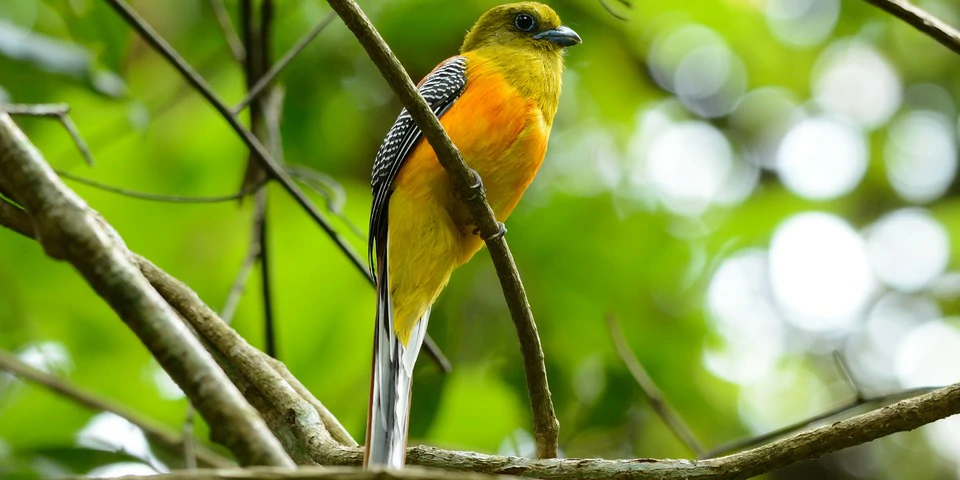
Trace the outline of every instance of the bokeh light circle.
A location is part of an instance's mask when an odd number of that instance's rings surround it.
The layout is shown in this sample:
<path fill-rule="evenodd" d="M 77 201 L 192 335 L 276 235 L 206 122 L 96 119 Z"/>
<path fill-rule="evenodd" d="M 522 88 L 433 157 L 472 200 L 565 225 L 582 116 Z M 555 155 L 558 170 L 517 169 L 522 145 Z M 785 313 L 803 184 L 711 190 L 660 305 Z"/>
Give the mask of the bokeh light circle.
<path fill-rule="evenodd" d="M 886 123 L 899 107 L 902 99 L 902 87 L 900 77 L 893 65 L 872 46 L 859 40 L 841 40 L 830 46 L 818 60 L 813 83 L 814 96 L 818 104 L 826 111 L 849 119 L 868 129 L 876 128 Z"/>
<path fill-rule="evenodd" d="M 868 161 L 868 147 L 862 131 L 854 125 L 828 116 L 820 116 L 801 120 L 787 132 L 777 151 L 776 162 L 777 170 L 782 181 L 790 190 L 806 198 L 818 200 L 834 198 L 848 193 L 858 185 L 866 172 Z"/>
<path fill-rule="evenodd" d="M 850 225 L 834 215 L 815 212 L 797 214 L 786 220 L 776 229 L 770 246 L 770 274 L 772 290 L 788 322 L 802 329 L 817 332 L 829 332 L 842 331 L 850 327 L 864 308 L 874 289 L 874 281 L 863 242 Z"/>
<path fill-rule="evenodd" d="M 933 282 L 947 267 L 950 251 L 948 234 L 945 228 L 924 210 L 911 208 L 898 210 L 885 215 L 872 226 L 867 233 L 866 240 L 869 258 L 878 279 L 890 286 L 899 290 L 908 292 L 920 290 Z"/>

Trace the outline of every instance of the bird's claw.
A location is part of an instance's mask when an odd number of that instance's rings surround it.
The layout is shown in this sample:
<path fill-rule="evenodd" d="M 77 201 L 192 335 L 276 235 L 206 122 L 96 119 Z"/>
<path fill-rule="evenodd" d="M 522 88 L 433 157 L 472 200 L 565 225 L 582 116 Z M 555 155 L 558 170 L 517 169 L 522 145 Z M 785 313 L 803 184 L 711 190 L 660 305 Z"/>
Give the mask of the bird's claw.
<path fill-rule="evenodd" d="M 472 194 L 464 200 L 469 201 L 476 199 L 480 194 L 483 190 L 484 187 L 480 176 L 478 172 L 474 169 L 468 166 L 467 168 L 471 173 L 475 182 L 475 183 L 468 187 L 472 190 Z"/>
<path fill-rule="evenodd" d="M 503 237 L 507 232 L 507 230 L 504 223 L 498 221 L 499 230 L 492 235 L 486 236 L 481 235 L 480 229 L 478 226 L 473 233 L 481 236 L 482 239 L 486 241 L 497 239 Z"/>

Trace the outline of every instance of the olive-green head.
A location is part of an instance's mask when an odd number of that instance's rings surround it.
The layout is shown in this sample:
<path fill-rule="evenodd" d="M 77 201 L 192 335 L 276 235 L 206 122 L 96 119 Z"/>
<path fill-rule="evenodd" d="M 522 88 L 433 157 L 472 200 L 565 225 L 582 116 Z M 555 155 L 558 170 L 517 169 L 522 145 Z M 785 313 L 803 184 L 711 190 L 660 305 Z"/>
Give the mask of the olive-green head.
<path fill-rule="evenodd" d="M 559 52 L 564 48 L 581 43 L 581 39 L 575 31 L 561 24 L 559 16 L 549 6 L 536 2 L 522 2 L 497 6 L 484 13 L 468 33 L 461 49 L 463 53 L 489 46 L 500 46 L 549 50 Z"/>

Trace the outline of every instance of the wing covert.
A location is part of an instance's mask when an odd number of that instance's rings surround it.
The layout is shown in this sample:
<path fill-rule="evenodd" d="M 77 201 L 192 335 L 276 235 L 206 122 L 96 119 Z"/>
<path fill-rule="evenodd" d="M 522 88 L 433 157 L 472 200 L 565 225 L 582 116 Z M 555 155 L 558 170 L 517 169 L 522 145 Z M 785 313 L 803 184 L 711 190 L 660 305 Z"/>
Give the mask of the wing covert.
<path fill-rule="evenodd" d="M 369 228 L 368 259 L 374 278 L 377 274 L 374 264 L 375 253 L 378 247 L 385 247 L 386 242 L 388 202 L 397 173 L 422 136 L 422 132 L 404 108 L 386 136 L 377 154 L 373 165 L 371 185 L 373 197 Z M 419 87 L 419 92 L 436 115 L 440 117 L 450 108 L 466 87 L 466 57 L 457 56 L 449 59 L 440 65 L 424 79 Z"/>

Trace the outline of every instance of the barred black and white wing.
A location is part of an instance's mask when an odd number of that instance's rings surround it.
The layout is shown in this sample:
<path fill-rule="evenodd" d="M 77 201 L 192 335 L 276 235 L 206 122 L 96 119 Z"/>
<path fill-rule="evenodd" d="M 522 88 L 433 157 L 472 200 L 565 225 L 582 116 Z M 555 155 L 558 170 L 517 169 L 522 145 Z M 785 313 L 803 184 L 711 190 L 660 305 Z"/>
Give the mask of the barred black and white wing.
<path fill-rule="evenodd" d="M 392 127 L 387 134 L 377 154 L 373 167 L 371 183 L 373 198 L 369 229 L 368 255 L 370 266 L 375 277 L 378 273 L 374 267 L 374 260 L 377 247 L 384 247 L 386 242 L 387 214 L 389 199 L 397 173 L 422 136 L 422 132 L 412 119 L 407 110 L 403 109 Z M 435 114 L 440 117 L 449 109 L 466 88 L 466 58 L 456 55 L 440 65 L 420 84 L 419 91 Z"/>

